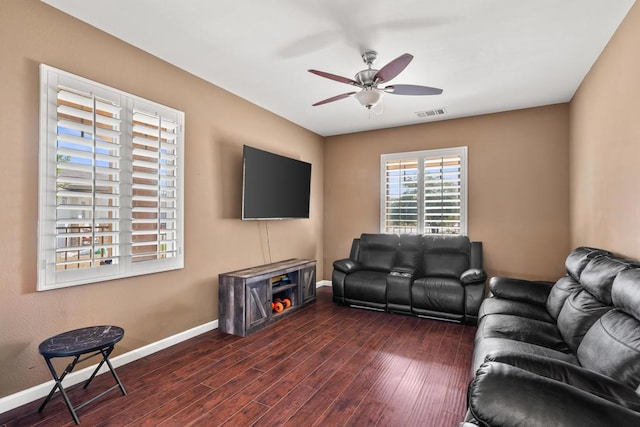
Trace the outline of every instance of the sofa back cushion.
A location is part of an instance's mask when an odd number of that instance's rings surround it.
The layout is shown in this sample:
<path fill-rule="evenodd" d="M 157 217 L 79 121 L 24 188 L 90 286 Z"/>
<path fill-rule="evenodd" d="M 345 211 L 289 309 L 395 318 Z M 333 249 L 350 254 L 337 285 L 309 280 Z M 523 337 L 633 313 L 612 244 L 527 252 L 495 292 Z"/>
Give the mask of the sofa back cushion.
<path fill-rule="evenodd" d="M 546 308 L 550 315 L 555 319 L 557 319 L 564 304 L 568 297 L 575 293 L 579 292 L 583 289 L 580 283 L 570 275 L 568 274 L 557 280 L 550 292 L 546 302 Z"/>
<path fill-rule="evenodd" d="M 403 234 L 399 236 L 399 242 L 400 246 L 396 260 L 396 266 L 413 268 L 420 270 L 423 252 L 423 240 L 421 235 L 415 235 Z"/>
<path fill-rule="evenodd" d="M 423 271 L 426 276 L 431 277 L 448 277 L 458 279 L 465 270 L 469 269 L 470 263 L 470 242 L 468 236 L 432 236 L 428 235 L 423 237 L 424 252 L 423 259 Z"/>
<path fill-rule="evenodd" d="M 567 298 L 557 318 L 557 327 L 570 350 L 576 352 L 584 336 L 591 326 L 605 313 L 610 310 L 612 304 L 611 295 L 611 290 L 614 280 L 618 273 L 629 268 L 629 265 L 616 258 L 608 256 L 597 256 L 590 261 L 582 272 L 580 279 L 582 290 L 573 294 Z"/>
<path fill-rule="evenodd" d="M 595 321 L 611 309 L 611 306 L 602 303 L 587 291 L 583 290 L 582 291 L 572 294 L 566 301 L 557 319 L 557 326 L 563 339 L 567 345 L 571 352 L 575 353 L 583 338 L 586 333 Z"/>
<path fill-rule="evenodd" d="M 613 256 L 600 255 L 590 260 L 581 273 L 580 280 L 582 287 L 593 295 L 600 301 L 608 305 L 612 305 L 612 286 L 615 278 L 618 273 L 629 268 L 630 264 L 628 260 L 624 260 Z"/>
<path fill-rule="evenodd" d="M 399 236 L 394 234 L 362 234 L 360 238 L 359 253 L 359 261 L 363 269 L 368 270 L 389 272 L 396 264 L 396 258 L 399 246 Z"/>
<path fill-rule="evenodd" d="M 567 257 L 565 261 L 565 266 L 567 274 L 559 279 L 552 288 L 547 299 L 546 306 L 548 313 L 556 320 L 564 304 L 568 297 L 583 289 L 579 281 L 582 272 L 588 263 L 595 257 L 599 255 L 612 255 L 608 252 L 600 249 L 587 247 L 578 247 L 571 252 Z"/>
<path fill-rule="evenodd" d="M 591 259 L 599 255 L 612 255 L 608 252 L 600 249 L 588 247 L 578 247 L 569 254 L 565 261 L 565 267 L 568 275 L 577 281 L 579 280 L 582 272 Z"/>
<path fill-rule="evenodd" d="M 638 391 L 640 384 L 640 268 L 631 268 L 618 274 L 614 281 L 612 288 L 612 299 L 614 308 L 598 319 L 585 335 L 577 351 L 577 359 L 582 366 L 613 378 Z"/>

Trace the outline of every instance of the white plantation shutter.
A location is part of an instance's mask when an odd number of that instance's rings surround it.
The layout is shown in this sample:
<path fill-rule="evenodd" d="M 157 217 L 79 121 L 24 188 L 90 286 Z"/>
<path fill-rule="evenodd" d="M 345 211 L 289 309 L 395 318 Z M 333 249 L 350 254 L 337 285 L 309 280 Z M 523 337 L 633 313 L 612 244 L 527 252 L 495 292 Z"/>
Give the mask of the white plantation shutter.
<path fill-rule="evenodd" d="M 418 201 L 419 189 L 419 175 L 418 160 L 415 158 L 388 159 L 384 165 L 384 195 L 383 199 L 385 204 L 383 215 L 384 221 L 384 230 L 388 233 L 417 233 L 419 222 L 419 205 Z"/>
<path fill-rule="evenodd" d="M 59 85 L 56 89 L 56 120 L 55 233 L 55 270 L 61 270 L 89 268 L 118 262 L 119 254 L 118 241 L 119 237 L 117 220 L 120 216 L 120 107 L 118 97 L 111 100 L 99 98 L 92 94 L 73 90 Z"/>
<path fill-rule="evenodd" d="M 453 154 L 430 157 L 425 157 L 424 162 L 424 234 L 462 234 L 462 157 L 458 152 Z"/>
<path fill-rule="evenodd" d="M 133 110 L 133 156 L 132 207 L 132 257 L 134 262 L 163 258 L 172 258 L 178 256 L 177 187 L 177 133 L 178 125 L 174 120 L 143 111 Z"/>
<path fill-rule="evenodd" d="M 47 66 L 41 65 L 41 130 L 38 246 L 39 253 L 38 291 L 179 268 L 183 267 L 183 200 L 182 196 L 183 132 L 184 113 L 169 108 Z"/>
<path fill-rule="evenodd" d="M 381 233 L 433 234 L 466 234 L 466 187 L 467 183 L 466 172 L 466 147 L 405 153 L 385 154 L 381 156 Z"/>

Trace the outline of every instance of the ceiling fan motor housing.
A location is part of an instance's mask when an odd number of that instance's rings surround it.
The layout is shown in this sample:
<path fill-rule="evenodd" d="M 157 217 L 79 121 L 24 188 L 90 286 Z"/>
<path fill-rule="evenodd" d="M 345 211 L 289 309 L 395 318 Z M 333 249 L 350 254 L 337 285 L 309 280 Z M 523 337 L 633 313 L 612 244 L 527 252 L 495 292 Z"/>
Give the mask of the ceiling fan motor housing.
<path fill-rule="evenodd" d="M 367 50 L 361 55 L 364 62 L 368 67 L 368 69 L 363 70 L 357 73 L 354 78 L 357 82 L 366 87 L 371 87 L 374 83 L 374 78 L 378 70 L 370 68 L 377 58 L 378 53 L 373 50 Z"/>
<path fill-rule="evenodd" d="M 378 70 L 369 68 L 361 71 L 356 74 L 354 79 L 359 83 L 366 87 L 372 86 L 374 82 L 374 78 Z"/>

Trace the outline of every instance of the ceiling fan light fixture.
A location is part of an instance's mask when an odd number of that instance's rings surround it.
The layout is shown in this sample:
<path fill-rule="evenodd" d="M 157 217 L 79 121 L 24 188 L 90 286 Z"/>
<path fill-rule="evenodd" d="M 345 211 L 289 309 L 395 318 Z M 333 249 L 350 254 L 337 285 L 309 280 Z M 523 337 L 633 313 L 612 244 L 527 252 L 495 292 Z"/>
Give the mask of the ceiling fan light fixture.
<path fill-rule="evenodd" d="M 374 88 L 370 87 L 367 87 L 355 94 L 355 98 L 358 100 L 361 105 L 368 109 L 370 109 L 376 105 L 381 101 L 382 97 L 382 92 Z"/>
<path fill-rule="evenodd" d="M 362 53 L 362 58 L 368 68 L 357 73 L 352 79 L 313 69 L 309 69 L 308 71 L 321 77 L 360 88 L 360 92 L 351 92 L 337 95 L 311 105 L 318 106 L 343 99 L 353 95 L 362 106 L 377 113 L 381 112 L 382 108 L 374 108 L 378 106 L 382 107 L 382 97 L 385 92 L 397 95 L 438 95 L 442 93 L 442 89 L 416 85 L 396 84 L 384 87 L 378 85 L 392 80 L 407 67 L 414 57 L 406 53 L 391 61 L 379 70 L 373 69 L 371 65 L 376 60 L 377 52 L 369 50 Z"/>

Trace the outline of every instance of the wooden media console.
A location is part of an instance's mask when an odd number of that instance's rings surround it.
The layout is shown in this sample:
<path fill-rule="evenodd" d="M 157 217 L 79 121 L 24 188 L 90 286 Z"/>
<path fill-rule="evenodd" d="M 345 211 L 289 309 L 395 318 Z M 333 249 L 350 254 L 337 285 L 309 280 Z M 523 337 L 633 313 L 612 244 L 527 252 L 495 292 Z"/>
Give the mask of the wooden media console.
<path fill-rule="evenodd" d="M 316 300 L 316 260 L 291 259 L 283 261 L 222 274 L 219 275 L 219 329 L 223 332 L 240 336 L 247 336 L 296 311 L 306 304 Z M 282 301 L 287 300 L 290 305 L 281 312 L 275 312 L 280 309 L 272 307 L 276 300 Z"/>

